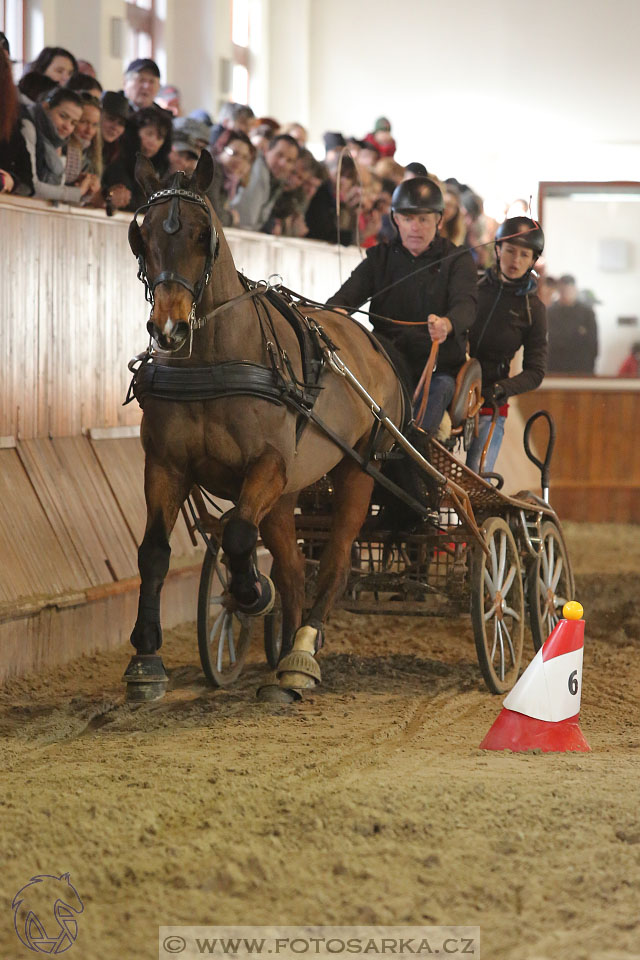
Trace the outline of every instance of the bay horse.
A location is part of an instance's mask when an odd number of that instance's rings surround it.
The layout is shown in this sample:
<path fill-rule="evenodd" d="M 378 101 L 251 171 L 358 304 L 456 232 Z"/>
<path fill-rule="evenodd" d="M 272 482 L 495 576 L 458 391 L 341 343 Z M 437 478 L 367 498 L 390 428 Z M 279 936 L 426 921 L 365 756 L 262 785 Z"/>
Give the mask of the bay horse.
<path fill-rule="evenodd" d="M 160 592 L 170 563 L 169 537 L 182 505 L 194 484 L 236 505 L 223 526 L 222 545 L 230 575 L 229 589 L 238 610 L 250 615 L 264 615 L 273 604 L 273 583 L 255 568 L 254 553 L 259 534 L 273 557 L 272 575 L 282 602 L 283 644 L 277 675 L 283 694 L 313 686 L 322 679 L 316 655 L 322 644 L 324 624 L 333 604 L 346 585 L 352 544 L 366 517 L 374 481 L 344 449 L 351 446 L 362 457 L 371 454 L 373 411 L 336 371 L 325 365 L 320 374 L 314 412 L 332 429 L 333 439 L 310 421 L 302 431 L 297 410 L 266 395 L 252 395 L 250 388 L 234 390 L 235 378 L 250 370 L 273 383 L 275 368 L 285 360 L 293 383 L 304 380 L 302 349 L 294 328 L 267 299 L 242 283 L 215 211 L 205 195 L 213 174 L 211 156 L 204 150 L 192 178 L 176 173 L 168 186 L 160 183 L 151 162 L 139 156 L 135 174 L 148 199 L 129 228 L 129 237 L 151 305 L 148 329 L 157 346 L 147 371 L 177 380 L 183 395 L 155 395 L 152 388 L 144 398 L 141 437 L 145 453 L 146 530 L 137 555 L 141 580 L 137 618 L 130 640 L 136 651 L 125 673 L 128 699 L 150 699 L 163 695 L 167 677 L 161 658 Z M 355 320 L 331 311 L 316 310 L 312 315 L 344 363 L 395 423 L 402 422 L 405 405 L 402 388 L 390 361 Z M 294 513 L 299 492 L 329 473 L 334 485 L 332 530 L 321 560 L 314 603 L 303 623 L 304 560 L 296 540 Z M 222 370 L 231 389 L 220 389 L 212 399 L 200 399 L 196 386 L 204 375 L 216 376 Z M 384 434 L 377 449 L 390 449 L 394 439 Z M 151 683 L 146 695 L 140 695 L 140 685 Z"/>

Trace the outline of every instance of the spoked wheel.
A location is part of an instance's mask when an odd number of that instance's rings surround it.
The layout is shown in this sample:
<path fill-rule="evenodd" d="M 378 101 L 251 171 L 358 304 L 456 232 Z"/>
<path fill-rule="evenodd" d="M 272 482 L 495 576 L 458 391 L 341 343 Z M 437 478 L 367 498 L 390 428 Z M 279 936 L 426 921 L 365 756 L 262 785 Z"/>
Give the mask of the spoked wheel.
<path fill-rule="evenodd" d="M 251 640 L 250 618 L 236 610 L 234 601 L 228 590 L 229 574 L 221 561 L 222 553 L 220 548 L 215 557 L 210 550 L 206 551 L 201 572 L 198 600 L 198 643 L 201 662 L 205 674 L 210 683 L 216 687 L 228 686 L 236 680 L 242 671 Z"/>
<path fill-rule="evenodd" d="M 490 517 L 481 528 L 490 553 L 487 557 L 478 547 L 473 552 L 471 570 L 471 614 L 478 659 L 483 677 L 490 691 L 497 694 L 506 693 L 517 680 L 520 668 L 523 648 L 525 612 L 521 568 L 517 546 L 508 524 L 501 517 Z"/>
<path fill-rule="evenodd" d="M 561 618 L 563 605 L 574 597 L 574 586 L 571 568 L 566 548 L 560 532 L 553 521 L 548 520 L 543 523 L 541 530 L 541 551 L 537 560 L 530 567 L 527 586 L 530 624 L 535 651 L 539 650 Z"/>
<path fill-rule="evenodd" d="M 282 608 L 280 595 L 276 592 L 276 599 L 272 610 L 264 618 L 264 649 L 267 662 L 271 668 L 275 670 L 282 654 L 283 631 Z"/>

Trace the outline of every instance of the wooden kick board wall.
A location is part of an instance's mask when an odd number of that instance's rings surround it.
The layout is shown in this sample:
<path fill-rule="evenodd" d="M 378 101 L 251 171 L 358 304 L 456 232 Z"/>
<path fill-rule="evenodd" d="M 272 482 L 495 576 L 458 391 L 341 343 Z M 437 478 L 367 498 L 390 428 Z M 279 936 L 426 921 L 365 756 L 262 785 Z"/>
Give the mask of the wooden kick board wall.
<path fill-rule="evenodd" d="M 138 438 L 95 440 L 81 437 L 19 441 L 14 449 L 0 449 L 0 556 L 3 560 L 0 581 L 0 679 L 66 660 L 94 649 L 108 648 L 127 639 L 137 610 L 137 546 L 144 530 L 143 457 Z M 168 626 L 196 618 L 197 578 L 203 550 L 192 545 L 181 516 L 172 537 L 172 567 L 163 598 L 163 622 Z M 122 611 L 122 619 L 113 618 L 116 611 Z"/>

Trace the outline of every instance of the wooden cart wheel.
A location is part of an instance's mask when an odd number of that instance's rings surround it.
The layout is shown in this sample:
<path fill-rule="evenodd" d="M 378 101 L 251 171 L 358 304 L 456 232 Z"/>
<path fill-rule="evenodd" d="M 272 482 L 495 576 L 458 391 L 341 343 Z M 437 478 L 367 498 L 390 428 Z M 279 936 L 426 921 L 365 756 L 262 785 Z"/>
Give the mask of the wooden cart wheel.
<path fill-rule="evenodd" d="M 525 610 L 521 568 L 517 546 L 508 524 L 501 517 L 489 517 L 481 529 L 489 550 L 489 557 L 477 547 L 473 550 L 471 562 L 471 615 L 479 663 L 484 680 L 492 693 L 499 694 L 507 692 L 515 683 L 519 674 L 523 649 Z"/>
<path fill-rule="evenodd" d="M 250 618 L 234 609 L 234 600 L 228 592 L 228 572 L 221 560 L 222 552 L 219 548 L 215 558 L 210 550 L 206 552 L 202 567 L 199 588 L 197 617 L 198 646 L 203 670 L 210 683 L 215 687 L 228 686 L 236 680 L 242 671 L 251 640 Z"/>
<path fill-rule="evenodd" d="M 270 667 L 275 670 L 282 654 L 282 642 L 283 638 L 282 631 L 283 624 L 282 619 L 282 609 L 280 595 L 276 590 L 275 602 L 272 611 L 264 617 L 264 647 L 266 659 Z"/>
<path fill-rule="evenodd" d="M 571 567 L 562 535 L 553 521 L 547 520 L 541 526 L 541 552 L 536 561 L 531 564 L 527 580 L 527 589 L 530 623 L 533 640 L 534 650 L 539 650 L 561 618 L 562 608 L 566 602 L 574 598 L 574 585 Z"/>

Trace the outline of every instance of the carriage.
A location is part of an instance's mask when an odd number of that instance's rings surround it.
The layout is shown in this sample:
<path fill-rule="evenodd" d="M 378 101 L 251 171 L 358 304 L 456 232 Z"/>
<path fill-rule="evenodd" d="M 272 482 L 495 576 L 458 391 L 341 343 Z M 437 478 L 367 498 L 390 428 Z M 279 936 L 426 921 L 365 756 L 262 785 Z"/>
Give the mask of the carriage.
<path fill-rule="evenodd" d="M 503 478 L 496 474 L 484 477 L 467 468 L 447 445 L 430 438 L 427 457 L 445 479 L 443 495 L 437 510 L 404 529 L 393 523 L 394 511 L 384 508 L 376 488 L 366 520 L 352 548 L 351 567 L 346 590 L 335 606 L 360 614 L 454 617 L 470 613 L 480 670 L 490 692 L 503 695 L 514 685 L 521 671 L 527 623 L 536 652 L 560 618 L 563 605 L 574 596 L 574 582 L 569 555 L 559 519 L 548 502 L 549 472 L 556 429 L 547 411 L 538 411 L 528 419 L 523 437 L 526 454 L 541 470 L 543 498 L 527 490 L 510 497 L 502 492 Z M 209 682 L 216 687 L 230 684 L 240 675 L 251 641 L 251 619 L 237 611 L 227 587 L 227 575 L 221 543 L 221 507 L 195 487 L 183 512 L 191 537 L 198 531 L 208 540 L 202 568 L 198 599 L 198 643 L 202 665 Z M 331 521 L 332 484 L 327 476 L 300 494 L 295 526 L 305 561 L 305 584 L 308 603 L 313 595 L 320 555 L 328 538 Z M 282 628 L 278 601 L 264 620 L 264 643 L 267 662 L 275 669 L 281 653 Z M 549 434 L 544 460 L 539 460 L 531 448 L 532 425 L 542 417 L 548 422 Z"/>
<path fill-rule="evenodd" d="M 516 682 L 521 666 L 527 614 L 535 647 L 539 648 L 574 590 L 571 568 L 558 518 L 548 503 L 548 473 L 554 438 L 552 420 L 545 462 L 537 461 L 529 446 L 532 419 L 525 429 L 525 450 L 542 471 L 543 498 L 526 491 L 511 498 L 501 491 L 502 477 L 473 473 L 456 458 L 454 445 L 469 443 L 481 403 L 477 360 L 462 376 L 450 441 L 441 443 L 412 424 L 412 403 L 388 353 L 360 324 L 275 282 L 253 283 L 238 273 L 215 212 L 204 196 L 214 170 L 205 150 L 190 180 L 177 173 L 164 188 L 149 161 L 139 157 L 135 173 L 148 198 L 130 223 L 129 240 L 149 304 L 149 347 L 129 364 L 133 374 L 126 403 L 135 397 L 144 409 L 146 530 L 137 555 L 141 579 L 138 613 L 131 638 L 135 650 L 124 676 L 130 701 L 157 699 L 164 694 L 168 678 L 158 651 L 162 643 L 160 596 L 170 557 L 169 535 L 182 507 L 193 539 L 199 530 L 207 544 L 198 599 L 198 642 L 204 670 L 212 685 L 230 684 L 241 672 L 251 638 L 250 620 L 263 616 L 265 649 L 276 680 L 259 691 L 261 698 L 289 702 L 322 680 L 315 656 L 323 643 L 323 625 L 336 601 L 351 610 L 429 616 L 458 613 L 470 608 L 480 668 L 490 691 L 502 694 Z M 273 581 L 260 568 L 259 533 L 274 558 Z M 425 404 L 436 344 L 421 380 Z M 226 513 L 207 491 L 213 491 L 235 503 Z M 282 620 L 275 600 L 279 587 Z"/>

